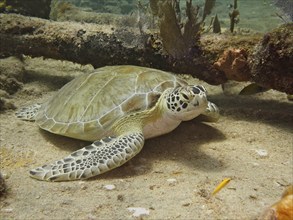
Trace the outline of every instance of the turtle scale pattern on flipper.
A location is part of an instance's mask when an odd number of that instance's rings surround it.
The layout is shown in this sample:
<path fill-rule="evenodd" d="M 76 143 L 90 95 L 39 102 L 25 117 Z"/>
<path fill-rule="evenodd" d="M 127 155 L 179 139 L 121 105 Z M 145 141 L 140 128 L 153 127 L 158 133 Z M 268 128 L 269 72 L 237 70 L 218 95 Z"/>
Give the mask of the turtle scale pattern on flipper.
<path fill-rule="evenodd" d="M 118 167 L 136 155 L 141 150 L 144 143 L 144 138 L 142 133 L 134 133 L 126 136 L 121 136 L 117 138 L 113 137 L 106 137 L 70 154 L 70 155 L 49 165 L 42 166 L 30 171 L 30 175 L 35 178 L 43 180 L 56 181 L 60 181 L 80 179 L 86 179 L 103 173 L 114 168 Z"/>

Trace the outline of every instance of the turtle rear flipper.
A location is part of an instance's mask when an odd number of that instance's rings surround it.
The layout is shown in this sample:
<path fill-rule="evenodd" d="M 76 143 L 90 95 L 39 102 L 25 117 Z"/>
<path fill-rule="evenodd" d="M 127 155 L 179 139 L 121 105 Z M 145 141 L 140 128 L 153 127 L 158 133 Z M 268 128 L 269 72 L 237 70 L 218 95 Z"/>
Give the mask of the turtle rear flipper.
<path fill-rule="evenodd" d="M 31 177 L 41 180 L 50 181 L 65 181 L 85 179 L 98 175 L 120 166 L 139 153 L 143 146 L 144 142 L 143 134 L 138 132 L 126 135 L 122 135 L 116 138 L 110 137 L 105 138 L 99 141 L 96 141 L 90 145 L 78 150 L 61 160 L 55 162 L 49 165 L 45 165 L 32 170 L 30 172 Z"/>
<path fill-rule="evenodd" d="M 35 120 L 35 116 L 40 108 L 42 106 L 39 104 L 33 104 L 33 105 L 26 107 L 24 107 L 20 109 L 15 113 L 16 117 L 20 119 L 29 121 L 33 121 Z"/>

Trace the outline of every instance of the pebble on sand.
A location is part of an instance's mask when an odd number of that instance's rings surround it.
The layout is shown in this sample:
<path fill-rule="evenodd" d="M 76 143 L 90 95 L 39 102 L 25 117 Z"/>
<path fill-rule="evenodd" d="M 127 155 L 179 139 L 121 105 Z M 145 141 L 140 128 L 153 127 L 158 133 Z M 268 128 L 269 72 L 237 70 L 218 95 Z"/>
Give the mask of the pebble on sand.
<path fill-rule="evenodd" d="M 256 150 L 255 150 L 258 155 L 262 158 L 269 156 L 268 155 L 268 154 L 267 150 L 263 149 L 258 149 Z"/>
<path fill-rule="evenodd" d="M 148 209 L 140 207 L 130 207 L 126 209 L 134 214 L 131 214 L 135 217 L 139 217 L 147 215 L 149 215 L 150 211 Z"/>
<path fill-rule="evenodd" d="M 167 178 L 167 182 L 168 182 L 170 186 L 172 186 L 176 185 L 177 181 L 176 179 L 172 178 L 168 179 Z"/>

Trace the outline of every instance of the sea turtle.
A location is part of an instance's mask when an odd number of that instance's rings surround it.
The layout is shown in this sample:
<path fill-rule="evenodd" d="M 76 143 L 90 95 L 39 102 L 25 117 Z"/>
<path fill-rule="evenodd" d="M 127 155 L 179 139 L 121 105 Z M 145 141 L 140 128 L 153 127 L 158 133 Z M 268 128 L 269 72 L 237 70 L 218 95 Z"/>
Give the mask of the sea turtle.
<path fill-rule="evenodd" d="M 74 152 L 68 156 L 51 164 L 39 167 L 30 171 L 31 177 L 41 180 L 52 181 L 63 181 L 83 179 L 95 176 L 120 166 L 139 153 L 144 144 L 144 140 L 167 133 L 173 130 L 183 121 L 191 120 L 201 114 L 206 115 L 210 119 L 216 121 L 220 115 L 217 106 L 207 100 L 205 87 L 198 85 L 189 85 L 183 80 L 170 73 L 154 69 L 135 66 L 125 65 L 123 66 L 108 66 L 97 69 L 90 73 L 81 75 L 64 86 L 46 102 L 21 109 L 16 113 L 17 117 L 26 120 L 33 120 L 43 129 L 53 133 L 87 141 L 92 141 L 92 144 Z"/>

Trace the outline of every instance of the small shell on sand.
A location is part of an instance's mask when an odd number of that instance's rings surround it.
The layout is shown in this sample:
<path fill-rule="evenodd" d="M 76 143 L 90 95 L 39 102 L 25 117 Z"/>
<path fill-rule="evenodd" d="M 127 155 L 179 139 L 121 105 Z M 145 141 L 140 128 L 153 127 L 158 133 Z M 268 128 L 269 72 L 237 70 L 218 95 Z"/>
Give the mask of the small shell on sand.
<path fill-rule="evenodd" d="M 114 190 L 116 188 L 115 185 L 110 184 L 108 185 L 104 185 L 103 188 L 107 190 Z"/>

